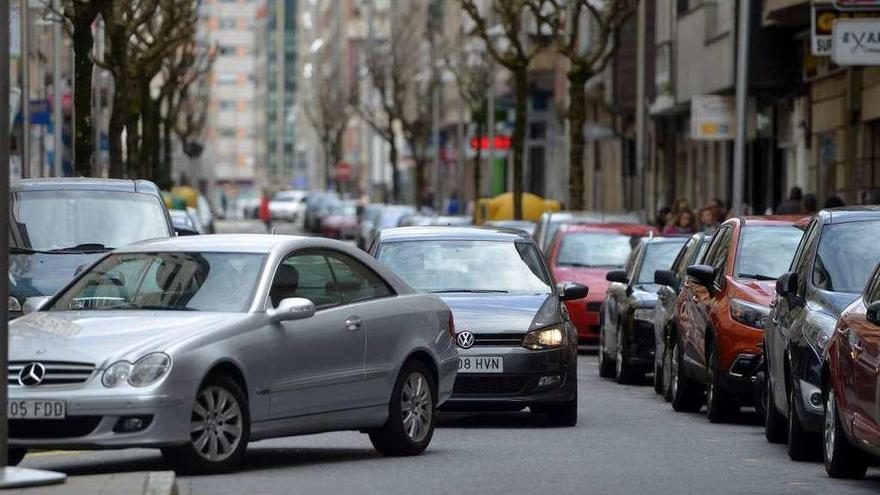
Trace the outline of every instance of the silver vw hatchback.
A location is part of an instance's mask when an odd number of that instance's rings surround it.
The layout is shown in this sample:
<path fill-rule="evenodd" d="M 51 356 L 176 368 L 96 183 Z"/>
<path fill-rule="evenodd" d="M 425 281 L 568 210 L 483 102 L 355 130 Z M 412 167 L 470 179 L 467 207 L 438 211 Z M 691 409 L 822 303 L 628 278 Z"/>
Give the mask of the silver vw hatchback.
<path fill-rule="evenodd" d="M 116 250 L 95 263 L 36 311 L 10 323 L 9 416 L 11 459 L 18 462 L 28 449 L 159 447 L 181 472 L 222 472 L 240 464 L 249 441 L 337 430 L 367 431 L 376 450 L 388 455 L 421 454 L 432 438 L 437 406 L 450 397 L 458 363 L 451 312 L 438 297 L 418 293 L 367 255 L 340 242 L 321 239 L 264 235 L 216 235 L 149 241 Z"/>

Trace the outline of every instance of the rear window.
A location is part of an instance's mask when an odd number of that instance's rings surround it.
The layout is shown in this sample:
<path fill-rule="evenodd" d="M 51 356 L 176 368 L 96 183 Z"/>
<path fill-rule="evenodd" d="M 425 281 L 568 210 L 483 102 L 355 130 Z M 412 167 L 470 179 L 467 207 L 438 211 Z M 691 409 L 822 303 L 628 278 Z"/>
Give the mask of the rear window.
<path fill-rule="evenodd" d="M 741 230 L 735 266 L 735 278 L 766 280 L 772 280 L 777 278 L 788 270 L 803 233 L 803 231 L 792 225 L 771 226 L 753 225 L 747 225 Z"/>

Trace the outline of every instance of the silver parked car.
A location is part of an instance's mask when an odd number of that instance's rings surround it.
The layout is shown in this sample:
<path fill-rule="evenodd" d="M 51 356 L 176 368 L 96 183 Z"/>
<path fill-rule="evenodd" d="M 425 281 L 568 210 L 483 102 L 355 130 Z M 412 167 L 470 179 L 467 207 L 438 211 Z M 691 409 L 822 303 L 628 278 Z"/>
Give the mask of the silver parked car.
<path fill-rule="evenodd" d="M 341 242 L 315 238 L 262 235 L 210 235 L 147 241 L 113 251 L 88 269 L 38 309 L 10 324 L 9 407 L 10 459 L 20 461 L 27 449 L 67 449 L 157 447 L 183 472 L 221 472 L 240 464 L 249 441 L 336 430 L 367 431 L 375 448 L 385 455 L 421 454 L 432 438 L 437 406 L 450 397 L 458 363 L 451 312 L 437 296 L 418 293 L 363 252 Z"/>

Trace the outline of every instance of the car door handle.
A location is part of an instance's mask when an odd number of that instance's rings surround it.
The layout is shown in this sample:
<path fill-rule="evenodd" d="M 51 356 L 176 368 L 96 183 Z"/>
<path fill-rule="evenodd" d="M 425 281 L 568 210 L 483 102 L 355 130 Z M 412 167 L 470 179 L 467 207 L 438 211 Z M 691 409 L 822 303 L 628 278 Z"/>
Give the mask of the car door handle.
<path fill-rule="evenodd" d="M 357 316 L 352 316 L 345 320 L 345 324 L 347 329 L 352 331 L 361 329 L 362 323 L 362 319 Z"/>

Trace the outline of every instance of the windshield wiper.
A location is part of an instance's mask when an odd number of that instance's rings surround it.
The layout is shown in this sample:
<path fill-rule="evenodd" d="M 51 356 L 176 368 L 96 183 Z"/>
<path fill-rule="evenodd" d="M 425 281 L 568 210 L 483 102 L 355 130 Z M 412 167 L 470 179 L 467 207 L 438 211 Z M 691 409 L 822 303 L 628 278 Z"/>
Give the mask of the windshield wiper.
<path fill-rule="evenodd" d="M 758 274 L 753 274 L 741 273 L 736 276 L 739 278 L 752 279 L 762 281 L 772 281 L 778 279 L 775 277 L 771 277 L 766 275 Z"/>
<path fill-rule="evenodd" d="M 478 289 L 445 289 L 441 290 L 437 290 L 429 291 L 431 293 L 510 293 L 506 290 Z"/>
<path fill-rule="evenodd" d="M 593 267 L 593 265 L 584 263 L 574 262 L 560 262 L 562 261 L 558 262 L 557 263 L 558 266 L 567 266 L 578 267 L 589 268 Z"/>
<path fill-rule="evenodd" d="M 198 311 L 194 308 L 174 306 L 150 305 L 142 305 L 132 302 L 125 302 L 118 304 L 94 309 L 109 310 L 158 310 L 181 311 Z"/>
<path fill-rule="evenodd" d="M 75 252 L 91 253 L 96 252 L 103 252 L 112 250 L 114 248 L 105 246 L 99 243 L 84 243 L 78 245 L 50 250 L 46 252 L 52 253 Z"/>
<path fill-rule="evenodd" d="M 44 252 L 30 248 L 18 247 L 10 247 L 9 250 L 11 254 L 30 254 L 39 253 Z"/>

